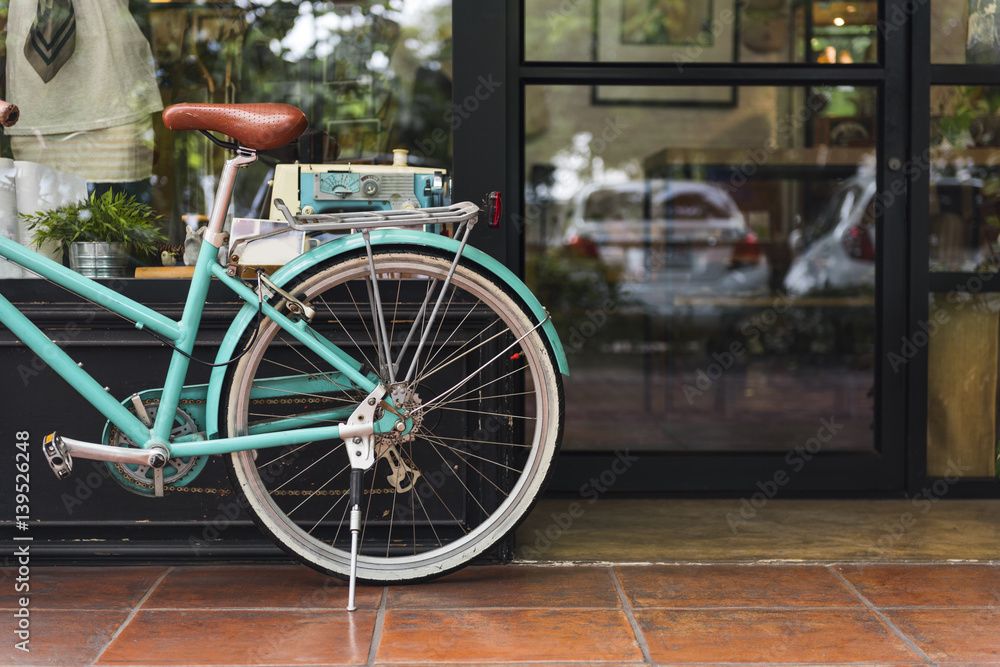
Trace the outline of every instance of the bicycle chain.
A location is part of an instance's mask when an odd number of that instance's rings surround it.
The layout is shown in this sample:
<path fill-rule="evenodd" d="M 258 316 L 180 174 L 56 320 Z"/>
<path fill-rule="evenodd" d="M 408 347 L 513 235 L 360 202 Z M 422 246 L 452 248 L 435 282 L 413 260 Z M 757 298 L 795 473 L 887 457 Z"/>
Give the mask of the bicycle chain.
<path fill-rule="evenodd" d="M 164 485 L 164 492 L 201 493 L 224 496 L 234 494 L 233 489 L 224 488 L 180 486 Z M 347 495 L 349 490 L 279 490 L 269 492 L 269 495 L 278 496 L 316 495 L 324 496 Z M 312 403 L 329 402 L 333 399 L 324 399 L 317 397 L 296 399 L 257 399 L 252 402 L 258 405 L 286 404 L 295 403 Z M 386 489 L 364 489 L 364 495 L 391 493 L 394 489 L 384 488 Z M 204 404 L 208 401 L 201 399 L 179 399 L 179 405 Z M 153 490 L 153 485 L 147 485 L 137 481 L 133 481 L 134 485 Z M 160 399 L 144 399 L 144 404 L 151 404 L 158 403 Z"/>

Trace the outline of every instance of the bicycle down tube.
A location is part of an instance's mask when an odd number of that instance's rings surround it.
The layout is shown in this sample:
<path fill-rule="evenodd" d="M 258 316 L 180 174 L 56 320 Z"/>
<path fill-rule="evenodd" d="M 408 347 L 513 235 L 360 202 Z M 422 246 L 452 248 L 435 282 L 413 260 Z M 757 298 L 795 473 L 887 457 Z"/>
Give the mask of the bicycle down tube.
<path fill-rule="evenodd" d="M 0 237 L 0 255 L 110 311 L 134 321 L 139 329 L 147 328 L 174 342 L 179 350 L 173 352 L 164 385 L 161 403 L 166 409 L 159 410 L 152 430 L 148 427 L 20 312 L 0 294 L 0 320 L 21 341 L 44 360 L 88 401 L 137 445 L 144 448 L 157 444 L 165 447 L 172 456 L 208 455 L 309 441 L 313 439 L 336 439 L 341 437 L 340 426 L 305 428 L 293 420 L 287 421 L 287 429 L 275 423 L 265 432 L 222 439 L 169 444 L 171 417 L 177 407 L 190 360 L 183 355 L 192 351 L 210 279 L 215 276 L 247 303 L 256 303 L 259 296 L 239 279 L 228 276 L 215 259 L 217 249 L 206 240 L 199 256 L 181 321 L 175 321 L 8 239 Z M 372 392 L 377 383 L 358 372 L 360 365 L 332 343 L 320 336 L 312 335 L 304 321 L 294 321 L 265 302 L 261 312 L 342 373 L 346 387 Z M 388 431 L 396 421 L 391 415 L 376 423 L 376 432 Z"/>

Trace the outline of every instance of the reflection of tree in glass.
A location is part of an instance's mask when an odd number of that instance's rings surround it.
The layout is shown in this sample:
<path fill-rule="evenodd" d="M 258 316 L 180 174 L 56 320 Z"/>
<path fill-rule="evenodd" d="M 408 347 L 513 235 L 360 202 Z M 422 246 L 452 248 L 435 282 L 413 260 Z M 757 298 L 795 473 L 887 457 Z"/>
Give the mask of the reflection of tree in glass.
<path fill-rule="evenodd" d="M 707 16 L 701 17 L 698 11 L 689 11 L 689 2 L 685 0 L 622 0 L 621 41 L 625 44 L 645 44 L 652 45 L 693 43 L 701 31 Z M 703 2 L 692 3 L 697 10 L 699 4 L 706 9 L 711 3 Z"/>
<path fill-rule="evenodd" d="M 244 96 L 255 101 L 282 101 L 300 105 L 309 113 L 313 132 L 324 132 L 335 121 L 379 120 L 379 137 L 366 137 L 364 159 L 383 158 L 395 148 L 407 148 L 416 160 L 450 167 L 450 141 L 435 142 L 429 152 L 427 138 L 436 128 L 444 129 L 450 139 L 451 127 L 446 115 L 451 107 L 451 4 L 444 2 L 423 2 L 419 12 L 413 12 L 413 3 L 392 0 L 388 2 L 337 3 L 275 2 L 264 11 L 251 11 L 248 15 L 249 28 L 244 53 Z M 316 154 L 300 156 L 304 161 L 319 162 L 332 155 L 316 144 Z"/>

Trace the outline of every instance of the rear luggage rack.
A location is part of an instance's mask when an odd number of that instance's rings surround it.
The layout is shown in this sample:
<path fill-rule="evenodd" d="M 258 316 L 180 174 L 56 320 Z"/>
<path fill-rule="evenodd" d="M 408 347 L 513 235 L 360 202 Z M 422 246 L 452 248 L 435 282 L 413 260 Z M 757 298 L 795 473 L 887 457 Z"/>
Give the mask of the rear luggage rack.
<path fill-rule="evenodd" d="M 439 224 L 463 224 L 474 225 L 481 208 L 472 202 L 461 202 L 447 206 L 410 209 L 293 215 L 281 199 L 276 199 L 274 203 L 288 221 L 294 230 L 310 232 L 321 231 L 338 231 L 346 233 L 355 230 L 367 230 L 388 227 L 414 227 Z"/>

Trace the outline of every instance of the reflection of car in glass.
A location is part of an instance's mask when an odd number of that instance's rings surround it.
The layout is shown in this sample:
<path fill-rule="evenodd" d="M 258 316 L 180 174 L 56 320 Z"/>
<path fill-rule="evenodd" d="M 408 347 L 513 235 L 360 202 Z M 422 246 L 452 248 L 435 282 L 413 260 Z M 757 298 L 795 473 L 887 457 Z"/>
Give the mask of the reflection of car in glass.
<path fill-rule="evenodd" d="M 875 283 L 876 211 L 876 184 L 873 176 L 857 176 L 846 181 L 838 187 L 827 206 L 815 222 L 790 239 L 796 255 L 785 277 L 785 289 L 792 296 L 829 290 L 840 291 L 864 287 L 873 288 Z M 991 245 L 997 238 L 996 202 L 989 201 L 982 193 L 982 181 L 974 178 L 959 178 L 931 173 L 928 205 L 931 270 L 973 271 L 986 259 L 993 256 Z"/>
<path fill-rule="evenodd" d="M 623 293 L 658 314 L 671 314 L 686 303 L 684 297 L 721 297 L 766 291 L 768 274 L 764 253 L 731 196 L 723 189 L 707 182 L 652 179 L 612 185 L 595 185 L 584 189 L 578 196 L 564 236 L 565 247 L 576 255 L 599 260 L 618 275 Z"/>
<path fill-rule="evenodd" d="M 800 295 L 825 289 L 843 289 L 865 285 L 874 285 L 875 273 L 875 232 L 874 223 L 875 179 L 867 177 L 856 177 L 846 181 L 836 190 L 827 206 L 813 224 L 805 227 L 801 232 L 790 239 L 793 249 L 797 254 L 785 277 L 785 290 L 792 295 Z"/>

